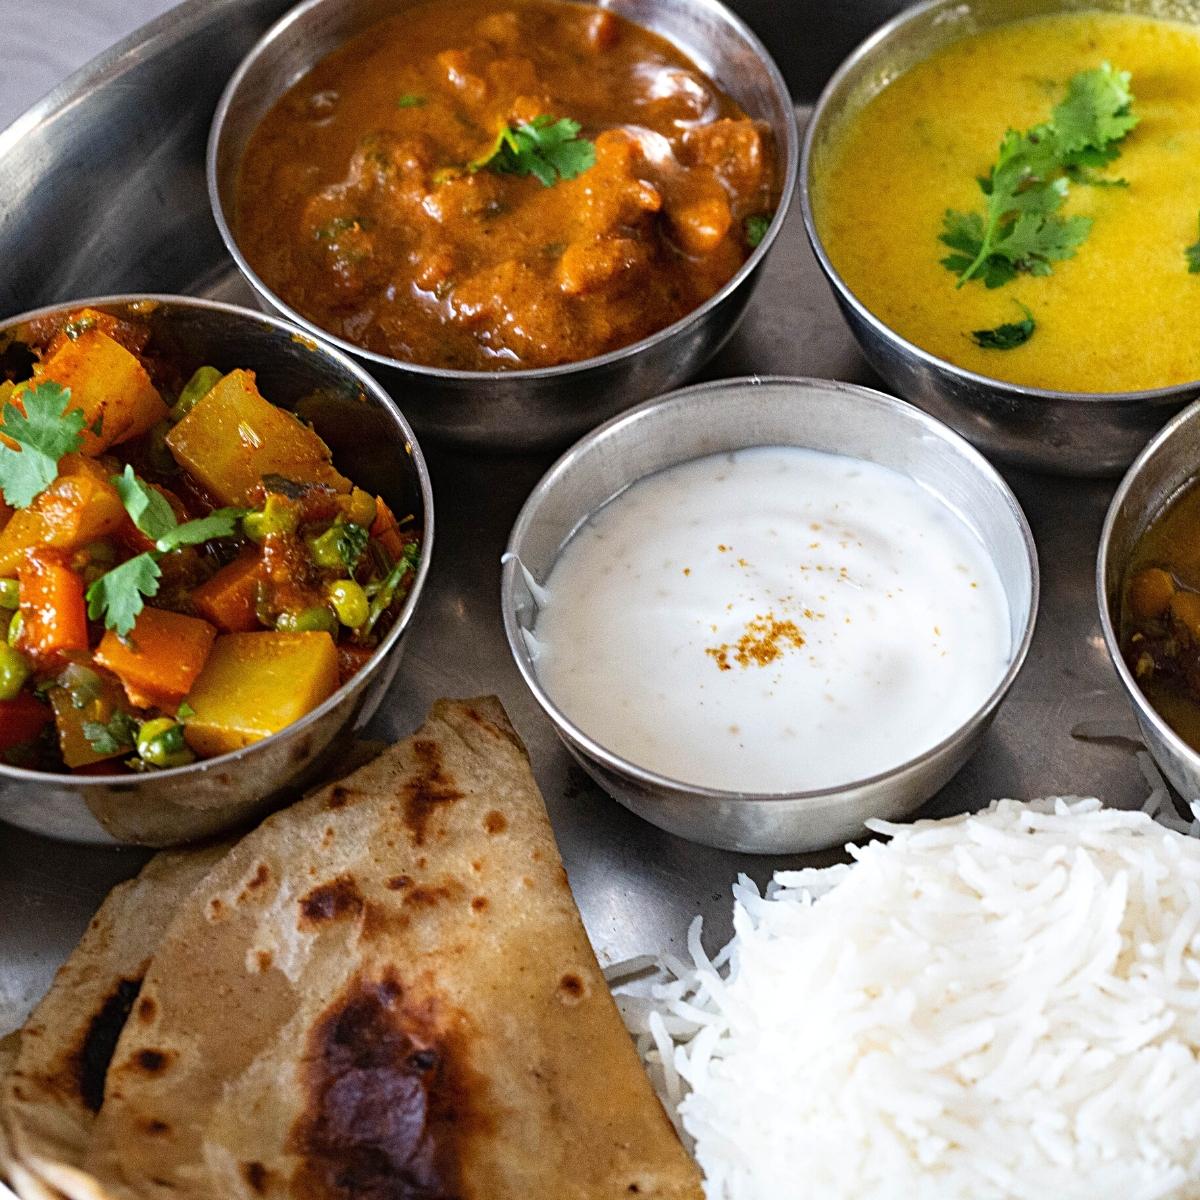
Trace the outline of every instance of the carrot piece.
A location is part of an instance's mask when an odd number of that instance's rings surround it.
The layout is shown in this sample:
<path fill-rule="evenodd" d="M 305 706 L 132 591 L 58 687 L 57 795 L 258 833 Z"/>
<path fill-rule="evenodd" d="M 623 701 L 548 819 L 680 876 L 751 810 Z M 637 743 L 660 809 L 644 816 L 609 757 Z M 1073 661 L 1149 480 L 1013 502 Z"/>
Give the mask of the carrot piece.
<path fill-rule="evenodd" d="M 130 521 L 117 492 L 106 479 L 103 468 L 88 460 L 70 454 L 63 460 L 59 477 L 26 508 L 16 511 L 0 531 L 0 575 L 11 576 L 29 551 L 42 546 L 69 552 L 114 533 Z"/>
<path fill-rule="evenodd" d="M 86 652 L 88 648 L 88 631 L 83 579 L 69 565 L 63 552 L 46 548 L 29 552 L 19 567 L 21 630 L 17 645 L 41 670 L 57 666 L 69 652 Z"/>
<path fill-rule="evenodd" d="M 224 632 L 252 632 L 261 628 L 256 611 L 257 590 L 262 577 L 260 556 L 256 550 L 249 549 L 218 571 L 207 581 L 193 590 L 192 601 L 197 612 Z"/>
<path fill-rule="evenodd" d="M 398 523 L 391 509 L 381 497 L 376 497 L 376 515 L 369 531 L 371 537 L 375 538 L 386 552 L 392 562 L 398 561 L 402 555 L 404 546 Z"/>
<path fill-rule="evenodd" d="M 112 630 L 106 631 L 95 654 L 95 661 L 119 677 L 131 702 L 140 707 L 176 708 L 204 667 L 216 635 L 216 629 L 207 621 L 165 610 L 147 607 L 142 610 L 128 638 L 124 641 Z"/>
<path fill-rule="evenodd" d="M 13 699 L 0 702 L 0 751 L 7 751 L 31 741 L 38 736 L 51 717 L 51 710 L 28 692 L 21 692 Z"/>

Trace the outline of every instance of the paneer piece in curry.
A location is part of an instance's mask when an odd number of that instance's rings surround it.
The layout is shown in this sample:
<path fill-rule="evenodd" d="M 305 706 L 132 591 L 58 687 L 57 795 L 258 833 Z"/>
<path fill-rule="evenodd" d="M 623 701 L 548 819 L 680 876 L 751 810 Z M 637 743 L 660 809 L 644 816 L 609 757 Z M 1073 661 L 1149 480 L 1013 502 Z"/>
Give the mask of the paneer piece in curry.
<path fill-rule="evenodd" d="M 1186 742 L 1200 751 L 1200 486 L 1194 483 L 1156 518 L 1136 544 L 1122 595 L 1120 641 L 1124 657 L 1150 703 Z"/>
<path fill-rule="evenodd" d="M 552 0 L 438 0 L 406 9 L 373 27 L 319 63 L 276 104 L 253 135 L 241 164 L 236 205 L 236 237 L 256 273 L 286 302 L 323 329 L 375 352 L 418 364 L 469 370 L 537 368 L 586 359 L 635 342 L 683 317 L 727 284 L 760 239 L 777 202 L 777 166 L 768 128 L 750 118 L 670 43 L 607 10 Z"/>
<path fill-rule="evenodd" d="M 99 773 L 172 767 L 231 751 L 273 734 L 317 707 L 369 660 L 414 582 L 420 555 L 420 530 L 337 470 L 325 442 L 301 419 L 260 394 L 253 371 L 180 363 L 158 352 L 148 324 L 90 308 L 24 326 L 0 362 L 0 646 L 0 761 L 39 769 Z"/>

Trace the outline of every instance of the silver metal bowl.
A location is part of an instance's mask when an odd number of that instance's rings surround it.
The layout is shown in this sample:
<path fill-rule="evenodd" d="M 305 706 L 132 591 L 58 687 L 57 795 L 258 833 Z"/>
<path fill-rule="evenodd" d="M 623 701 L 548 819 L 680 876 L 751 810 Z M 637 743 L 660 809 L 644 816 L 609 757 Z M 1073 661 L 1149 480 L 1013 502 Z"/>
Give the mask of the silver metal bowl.
<path fill-rule="evenodd" d="M 317 343 L 285 322 L 231 305 L 181 297 L 140 295 L 87 299 L 37 310 L 0 322 L 0 349 L 11 342 L 28 320 L 87 306 L 149 323 L 155 348 L 192 366 L 210 364 L 226 371 L 238 367 L 255 370 L 265 395 L 281 407 L 299 409 L 333 450 L 336 463 L 357 483 L 382 495 L 396 513 L 412 514 L 424 537 L 424 550 L 413 587 L 399 615 L 366 666 L 319 707 L 279 733 L 237 751 L 179 768 L 126 776 L 58 774 L 0 765 L 0 819 L 47 836 L 74 841 L 164 846 L 202 838 L 246 822 L 294 792 L 326 765 L 376 711 L 399 666 L 403 641 L 428 573 L 433 537 L 432 493 L 424 458 L 409 424 L 380 386 L 342 353 Z"/>
<path fill-rule="evenodd" d="M 227 249 L 264 309 L 279 313 L 359 360 L 397 396 L 420 435 L 495 452 L 561 446 L 621 409 L 678 385 L 696 373 L 731 336 L 755 287 L 759 269 L 779 233 L 792 196 L 799 157 L 799 138 L 788 88 L 771 57 L 751 30 L 717 0 L 608 0 L 605 7 L 669 39 L 736 100 L 747 113 L 770 124 L 779 160 L 780 203 L 766 234 L 735 276 L 709 300 L 675 323 L 641 341 L 606 354 L 554 367 L 498 372 L 455 370 L 410 363 L 370 351 L 326 333 L 279 298 L 250 267 L 233 234 L 236 177 L 250 135 L 281 94 L 320 60 L 360 32 L 417 0 L 305 0 L 268 30 L 233 75 L 216 110 L 208 148 L 208 186 L 213 213 Z"/>
<path fill-rule="evenodd" d="M 902 338 L 870 312 L 847 286 L 825 252 L 813 213 L 813 181 L 846 124 L 894 78 L 949 43 L 977 31 L 1026 17 L 1080 9 L 1072 0 L 929 0 L 905 11 L 864 41 L 832 76 L 816 105 L 804 139 L 800 173 L 800 194 L 806 231 L 848 324 L 873 367 L 898 393 L 942 419 L 991 456 L 1022 467 L 1075 476 L 1119 475 L 1168 417 L 1200 394 L 1200 381 L 1145 391 L 1102 393 L 1059 391 L 1020 386 L 964 370 Z M 1156 0 L 1089 0 L 1085 8 L 1164 16 L 1164 6 Z M 1171 17 L 1200 21 L 1200 8 L 1186 1 L 1169 7 Z"/>
<path fill-rule="evenodd" d="M 901 818 L 911 813 L 948 781 L 975 750 L 1025 660 L 1036 620 L 1039 580 L 1036 552 L 1028 524 L 1011 490 L 978 452 L 938 421 L 903 401 L 860 386 L 823 380 L 779 377 L 731 380 L 698 385 L 643 404 L 592 432 L 561 457 L 531 493 L 511 533 L 502 578 L 501 602 L 507 640 L 523 678 L 568 749 L 588 773 L 618 801 L 651 822 L 682 837 L 716 847 L 757 853 L 793 853 L 830 847 L 859 834 L 867 817 Z M 783 794 L 736 793 L 684 784 L 645 769 L 611 752 L 570 721 L 540 684 L 525 636 L 536 620 L 536 604 L 519 564 L 543 582 L 563 547 L 583 521 L 629 485 L 657 471 L 704 455 L 762 445 L 802 446 L 871 460 L 906 474 L 946 502 L 975 531 L 999 570 L 1011 616 L 1012 664 L 986 701 L 956 732 L 931 749 L 885 773 L 820 790 Z"/>
<path fill-rule="evenodd" d="M 1124 477 L 1113 498 L 1102 529 L 1096 567 L 1097 599 L 1104 641 L 1119 678 L 1130 699 L 1147 748 L 1172 784 L 1187 800 L 1200 799 L 1200 753 L 1181 738 L 1150 703 L 1131 672 L 1121 652 L 1119 638 L 1123 584 L 1135 544 L 1146 529 L 1184 488 L 1195 482 L 1200 462 L 1200 402 L 1177 415 L 1145 448 Z"/>

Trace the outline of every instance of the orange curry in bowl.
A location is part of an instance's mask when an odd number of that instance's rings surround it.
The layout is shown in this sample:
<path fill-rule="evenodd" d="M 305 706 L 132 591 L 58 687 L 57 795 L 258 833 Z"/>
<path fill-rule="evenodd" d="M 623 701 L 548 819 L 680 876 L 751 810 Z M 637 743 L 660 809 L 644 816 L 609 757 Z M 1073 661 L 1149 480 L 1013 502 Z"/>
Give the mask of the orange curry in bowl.
<path fill-rule="evenodd" d="M 778 198 L 777 169 L 769 129 L 748 116 L 666 40 L 606 10 L 554 0 L 465 0 L 418 4 L 376 25 L 320 62 L 279 100 L 254 133 L 242 161 L 236 197 L 236 237 L 251 267 L 280 298 L 318 326 L 371 351 L 420 365 L 471 370 L 533 369 L 586 359 L 638 341 L 697 308 L 734 276 L 763 235 Z"/>

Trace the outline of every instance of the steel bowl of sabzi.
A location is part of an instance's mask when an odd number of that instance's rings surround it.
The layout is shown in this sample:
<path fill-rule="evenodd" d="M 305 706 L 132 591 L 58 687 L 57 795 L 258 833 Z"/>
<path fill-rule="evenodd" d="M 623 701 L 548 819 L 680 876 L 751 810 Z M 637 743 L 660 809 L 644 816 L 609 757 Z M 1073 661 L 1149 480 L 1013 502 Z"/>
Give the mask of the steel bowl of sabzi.
<path fill-rule="evenodd" d="M 374 713 L 397 669 L 401 643 L 422 589 L 432 543 L 432 496 L 423 457 L 408 424 L 383 390 L 353 363 L 278 320 L 232 306 L 175 297 L 115 297 L 38 310 L 0 326 L 0 818 L 44 834 L 76 841 L 168 845 L 206 836 L 249 820 L 307 780 Z"/>
<path fill-rule="evenodd" d="M 718 350 L 739 320 L 789 203 L 799 151 L 791 100 L 780 73 L 753 32 L 715 0 L 617 0 L 602 7 L 551 0 L 306 0 L 274 26 L 243 61 L 218 105 L 209 146 L 208 179 L 214 214 L 227 248 L 261 304 L 353 354 L 401 399 L 418 432 L 481 448 L 507 450 L 564 444 L 614 412 L 682 382 Z"/>

